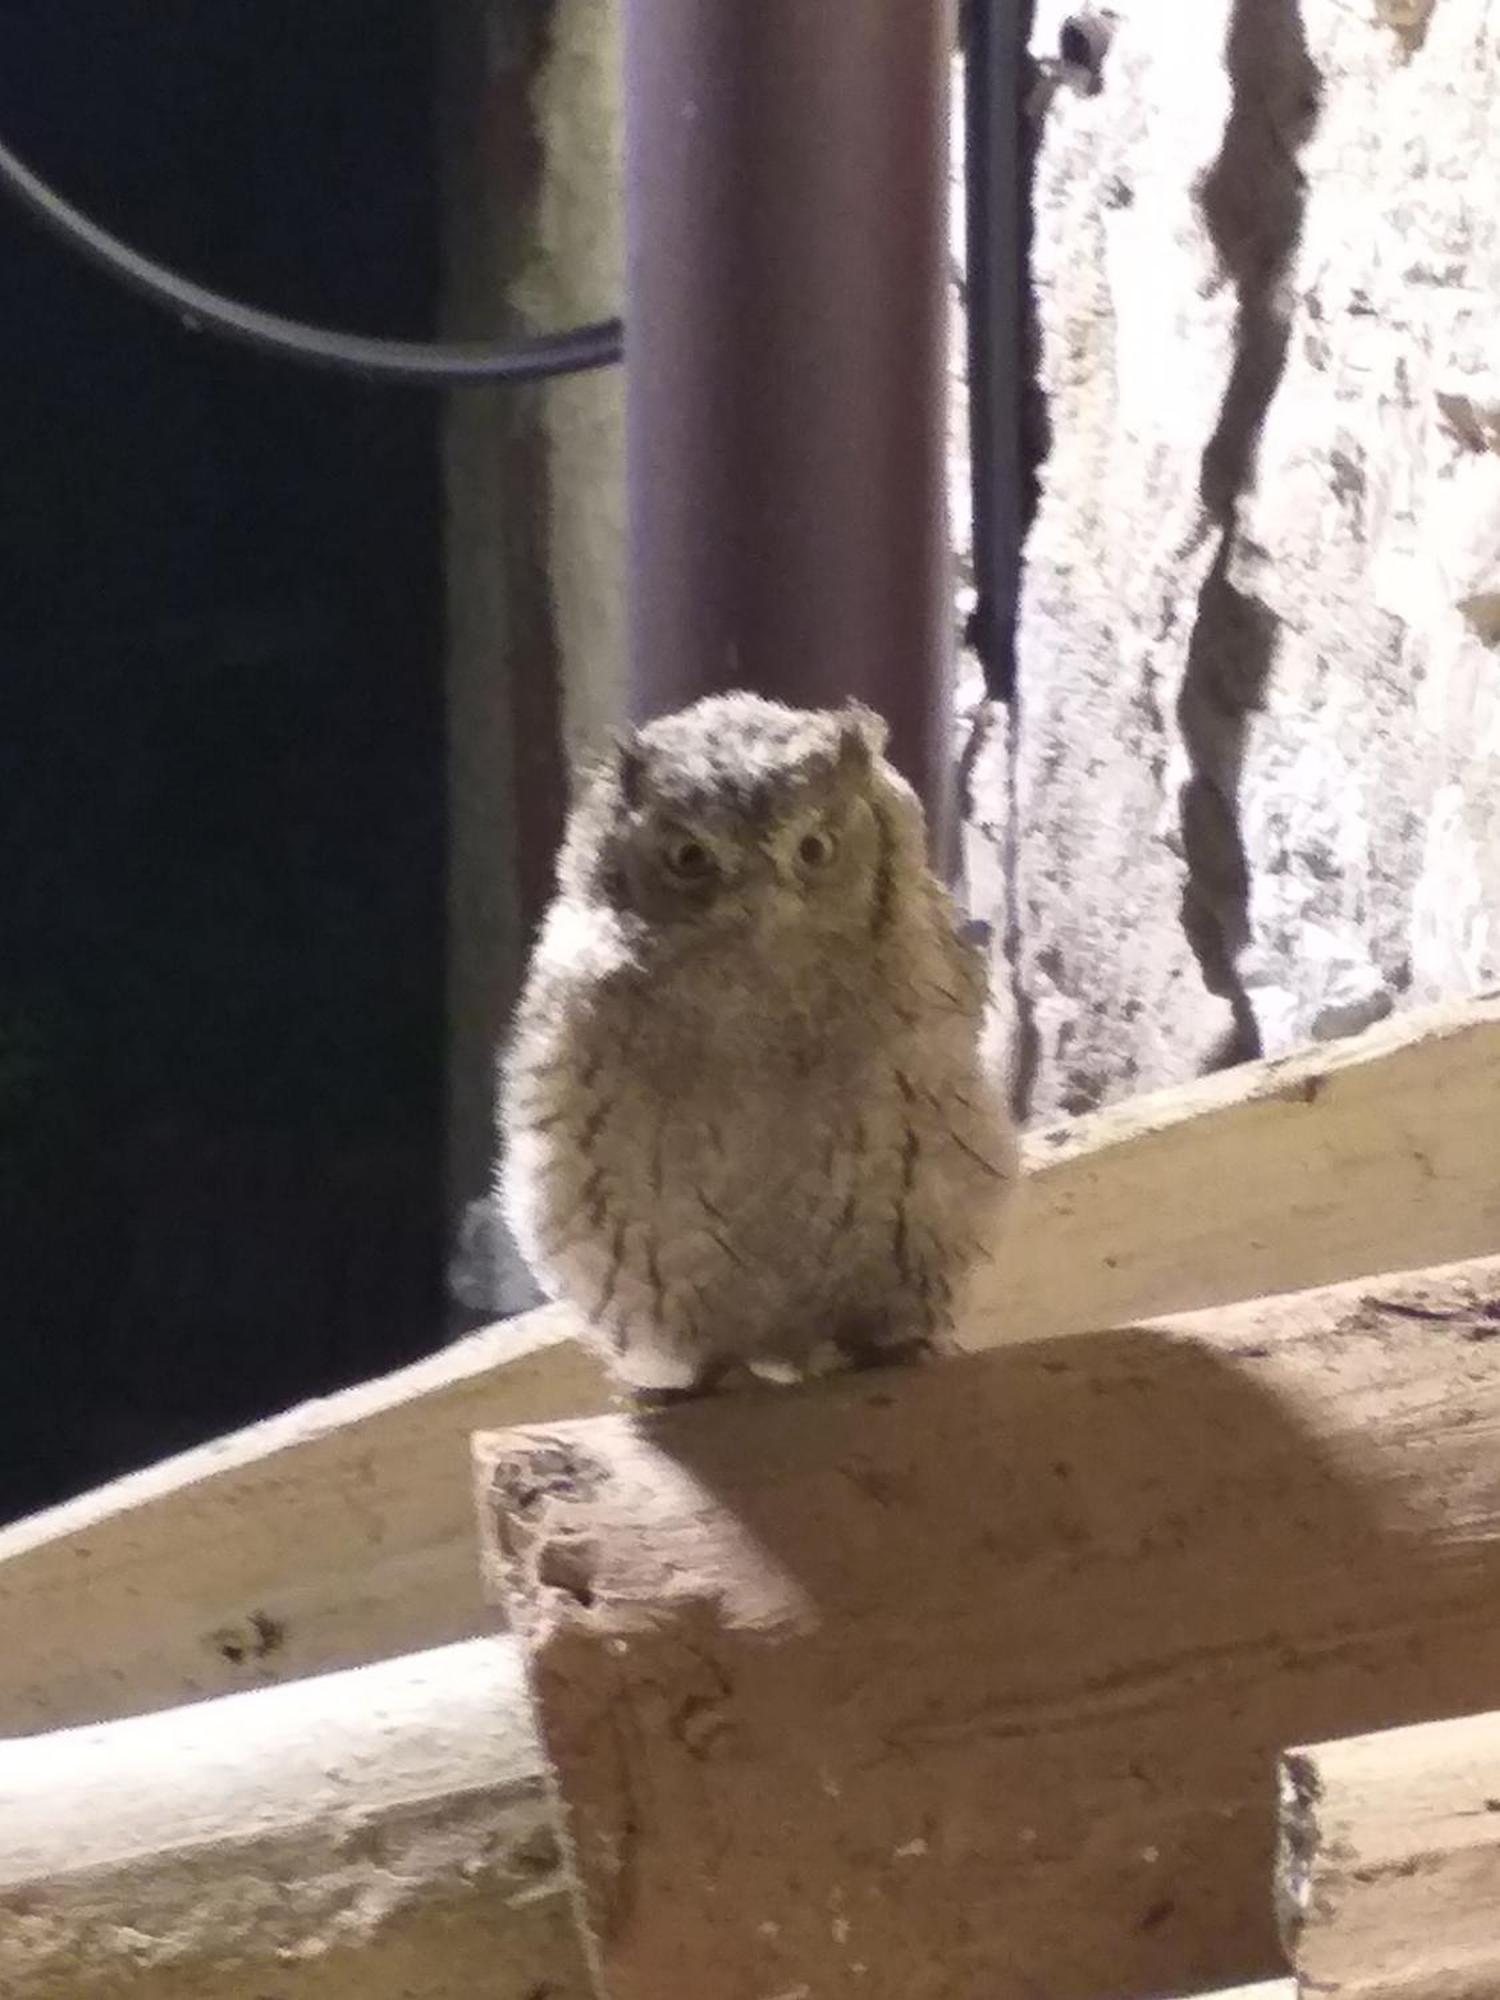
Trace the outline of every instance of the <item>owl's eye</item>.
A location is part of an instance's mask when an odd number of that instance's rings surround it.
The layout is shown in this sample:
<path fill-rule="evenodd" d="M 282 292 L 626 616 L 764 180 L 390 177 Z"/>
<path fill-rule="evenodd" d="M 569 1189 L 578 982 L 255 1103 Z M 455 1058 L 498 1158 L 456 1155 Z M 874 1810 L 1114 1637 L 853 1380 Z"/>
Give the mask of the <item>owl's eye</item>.
<path fill-rule="evenodd" d="M 800 839 L 797 850 L 800 861 L 807 869 L 815 870 L 826 867 L 833 858 L 836 850 L 836 843 L 832 835 L 825 831 L 810 831 Z"/>
<path fill-rule="evenodd" d="M 702 881 L 714 872 L 715 862 L 712 853 L 702 841 L 689 837 L 683 837 L 669 842 L 664 850 L 664 858 L 669 871 L 686 881 Z"/>

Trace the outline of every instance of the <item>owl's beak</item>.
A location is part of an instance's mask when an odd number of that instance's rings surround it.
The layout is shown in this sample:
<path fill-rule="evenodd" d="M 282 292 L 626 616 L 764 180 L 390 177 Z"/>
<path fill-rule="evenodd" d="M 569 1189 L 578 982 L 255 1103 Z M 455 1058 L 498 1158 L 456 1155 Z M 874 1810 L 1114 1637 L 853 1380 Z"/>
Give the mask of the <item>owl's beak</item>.
<path fill-rule="evenodd" d="M 804 900 L 797 886 L 783 879 L 772 855 L 759 850 L 754 855 L 741 886 L 738 900 L 746 921 L 757 931 L 770 935 L 784 931 L 797 923 L 805 911 Z"/>
<path fill-rule="evenodd" d="M 806 911 L 803 896 L 776 881 L 764 891 L 760 899 L 763 921 L 774 928 L 798 921 Z"/>
<path fill-rule="evenodd" d="M 769 933 L 786 930 L 797 924 L 805 916 L 805 901 L 799 890 L 781 880 L 774 870 L 768 868 L 765 876 L 753 884 L 747 901 L 757 928 Z"/>

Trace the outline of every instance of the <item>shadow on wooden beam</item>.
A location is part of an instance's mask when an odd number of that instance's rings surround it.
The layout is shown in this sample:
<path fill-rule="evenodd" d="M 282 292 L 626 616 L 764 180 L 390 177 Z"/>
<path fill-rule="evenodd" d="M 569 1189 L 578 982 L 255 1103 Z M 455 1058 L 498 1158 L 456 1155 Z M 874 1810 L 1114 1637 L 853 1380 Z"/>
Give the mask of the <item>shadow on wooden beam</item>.
<path fill-rule="evenodd" d="M 1282 1964 L 1272 1907 L 1276 1757 L 1285 1744 L 1460 1712 L 1491 1700 L 1500 1670 L 1500 1500 L 1493 1459 L 1500 1414 L 1499 1265 L 1457 1280 L 1263 1303 L 1161 1327 L 1071 1337 L 807 1390 L 515 1431 L 477 1443 L 496 1571 L 508 1580 L 614 2000 L 656 2000 L 668 1990 L 747 1997 L 803 1990 L 902 2000 L 981 1992 L 990 2000 L 1125 2000 L 1273 1973 Z"/>

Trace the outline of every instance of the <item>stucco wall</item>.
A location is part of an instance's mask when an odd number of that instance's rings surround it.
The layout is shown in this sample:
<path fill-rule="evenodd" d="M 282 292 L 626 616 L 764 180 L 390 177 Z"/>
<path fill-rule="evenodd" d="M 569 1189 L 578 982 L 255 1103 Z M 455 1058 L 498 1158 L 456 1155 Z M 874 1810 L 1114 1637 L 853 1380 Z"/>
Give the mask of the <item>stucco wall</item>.
<path fill-rule="evenodd" d="M 1389 1010 L 1477 989 L 1500 970 L 1500 232 L 1500 15 L 1484 0 L 1306 0 L 1126 0 L 1094 95 L 1061 85 L 1050 98 L 1038 172 L 1036 262 L 1052 446 L 1029 556 L 1023 623 L 1023 700 L 1014 766 L 987 781 L 1015 791 L 1020 1008 L 1034 1036 L 1033 1110 L 1078 1109 L 1245 1053 L 1353 1030 Z M 1045 0 L 1036 17 L 1037 52 L 1055 52 L 1065 8 Z"/>

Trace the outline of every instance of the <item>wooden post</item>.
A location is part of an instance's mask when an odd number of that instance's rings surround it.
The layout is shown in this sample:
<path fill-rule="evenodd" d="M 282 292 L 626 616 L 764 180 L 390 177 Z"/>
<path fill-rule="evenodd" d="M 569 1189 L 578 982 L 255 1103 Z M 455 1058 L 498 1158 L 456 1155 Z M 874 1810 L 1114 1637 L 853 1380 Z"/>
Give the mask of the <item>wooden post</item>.
<path fill-rule="evenodd" d="M 1363 1290 L 1231 1309 L 1168 1327 L 1079 1336 L 781 1394 L 744 1395 L 635 1420 L 619 1416 L 537 1427 L 478 1442 L 493 1566 L 521 1632 L 612 2000 L 654 2000 L 675 1991 L 742 2000 L 800 1991 L 907 2000 L 970 1992 L 994 2000 L 1161 1994 L 1274 1972 L 1281 1958 L 1272 1912 L 1276 1758 L 1285 1744 L 1449 1714 L 1490 1700 L 1500 1672 L 1500 1352 L 1493 1296 L 1433 1283 L 1387 1306 Z"/>
<path fill-rule="evenodd" d="M 1282 1765 L 1282 1808 L 1278 1895 L 1287 1944 L 1304 1991 L 1342 2000 L 1468 2000 L 1500 1994 L 1500 1714 L 1490 1713 L 1287 1752 Z"/>

